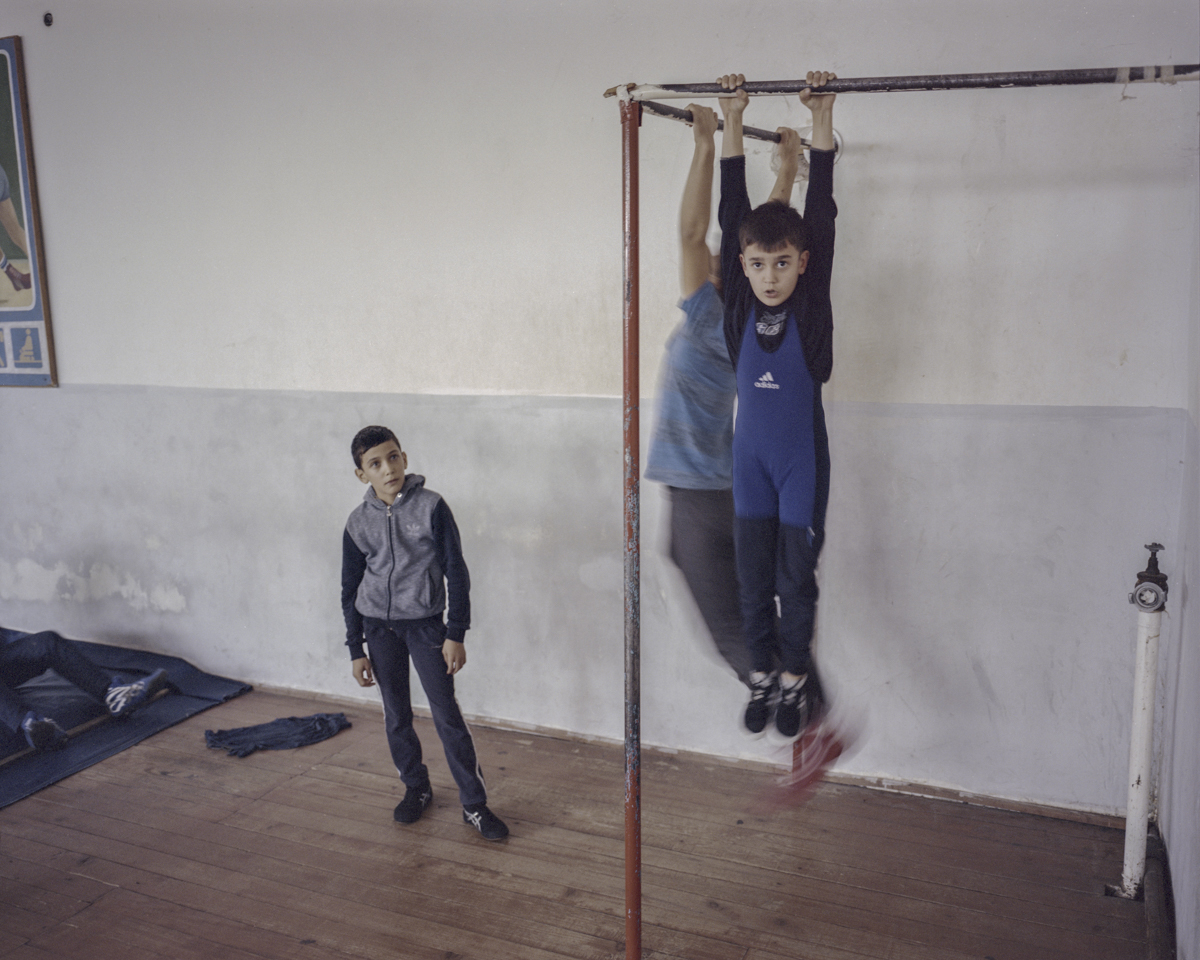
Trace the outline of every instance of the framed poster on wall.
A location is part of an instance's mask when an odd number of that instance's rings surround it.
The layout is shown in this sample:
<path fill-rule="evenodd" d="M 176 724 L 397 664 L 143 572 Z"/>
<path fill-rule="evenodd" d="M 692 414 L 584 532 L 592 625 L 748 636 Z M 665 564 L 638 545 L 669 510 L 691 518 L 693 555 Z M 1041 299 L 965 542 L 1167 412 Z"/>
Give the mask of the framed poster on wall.
<path fill-rule="evenodd" d="M 19 37 L 0 38 L 0 385 L 57 386 L 47 283 L 31 141 L 21 43 Z"/>

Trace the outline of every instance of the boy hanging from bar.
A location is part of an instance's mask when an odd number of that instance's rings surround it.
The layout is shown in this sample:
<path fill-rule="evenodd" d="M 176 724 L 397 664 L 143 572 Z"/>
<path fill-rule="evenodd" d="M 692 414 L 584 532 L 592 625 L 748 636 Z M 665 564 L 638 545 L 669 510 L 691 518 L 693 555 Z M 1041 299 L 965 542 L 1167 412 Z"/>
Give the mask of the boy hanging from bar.
<path fill-rule="evenodd" d="M 744 634 L 751 660 L 750 699 L 743 716 L 746 729 L 754 735 L 764 732 L 774 702 L 776 730 L 791 741 L 823 715 L 825 701 L 811 651 L 818 593 L 816 568 L 823 541 L 830 472 L 829 449 L 820 390 L 832 369 L 832 316 L 830 289 L 836 209 L 832 194 L 832 173 L 835 150 L 832 121 L 833 96 L 817 92 L 834 74 L 810 71 L 801 100 L 812 112 L 810 175 L 803 217 L 788 204 L 772 200 L 751 211 L 746 182 L 741 118 L 749 100 L 741 74 L 722 77 L 720 83 L 731 94 L 719 100 L 724 119 L 719 212 L 726 344 L 736 373 L 738 405 L 733 445 L 733 486 L 736 556 Z M 778 595 L 779 629 L 775 623 Z"/>
<path fill-rule="evenodd" d="M 725 342 L 719 256 L 712 255 L 706 239 L 710 223 L 717 115 L 712 109 L 692 103 L 688 108 L 693 117 L 694 151 L 680 206 L 680 303 L 685 317 L 669 337 L 661 369 L 657 415 L 648 455 L 645 478 L 666 484 L 669 516 L 669 556 L 682 573 L 719 653 L 744 684 L 749 685 L 749 661 L 742 626 L 734 554 L 734 513 L 732 489 L 733 418 L 736 383 Z M 781 163 L 771 200 L 789 201 L 801 158 L 799 133 L 785 128 L 780 149 Z"/>

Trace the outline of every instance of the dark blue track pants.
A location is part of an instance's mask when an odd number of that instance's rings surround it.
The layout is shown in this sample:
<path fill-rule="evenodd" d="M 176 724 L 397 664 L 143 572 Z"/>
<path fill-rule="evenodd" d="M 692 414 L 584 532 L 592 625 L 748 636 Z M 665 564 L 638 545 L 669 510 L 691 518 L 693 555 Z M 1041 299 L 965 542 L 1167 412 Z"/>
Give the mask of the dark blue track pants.
<path fill-rule="evenodd" d="M 777 518 L 748 519 L 739 517 L 735 521 L 736 555 L 744 630 L 753 670 L 768 672 L 778 663 L 784 671 L 794 674 L 807 674 L 811 665 L 811 645 L 814 632 L 818 589 L 815 573 L 823 540 L 823 532 L 781 523 Z M 776 594 L 779 599 L 779 622 L 776 630 Z"/>
<path fill-rule="evenodd" d="M 458 787 L 460 800 L 463 806 L 486 802 L 486 792 L 472 737 L 455 698 L 453 677 L 448 674 L 442 651 L 445 628 L 440 618 L 411 621 L 386 621 L 364 618 L 364 634 L 373 672 L 383 700 L 386 733 L 391 756 L 403 783 L 410 787 L 420 786 L 430 778 L 423 760 L 422 747 L 414 729 L 411 703 L 409 663 L 410 657 L 428 699 L 432 715 L 452 775 Z"/>

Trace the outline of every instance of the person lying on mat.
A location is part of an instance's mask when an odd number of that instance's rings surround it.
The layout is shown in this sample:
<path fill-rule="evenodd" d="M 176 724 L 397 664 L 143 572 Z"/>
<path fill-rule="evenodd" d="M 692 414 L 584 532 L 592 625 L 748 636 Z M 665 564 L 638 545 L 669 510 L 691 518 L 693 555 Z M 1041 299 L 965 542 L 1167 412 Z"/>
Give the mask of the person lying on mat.
<path fill-rule="evenodd" d="M 0 626 L 0 721 L 13 732 L 23 734 L 30 747 L 37 751 L 59 749 L 67 744 L 68 736 L 55 720 L 27 709 L 14 688 L 50 669 L 104 705 L 112 717 L 124 717 L 147 702 L 167 684 L 166 670 L 160 669 L 132 683 L 119 683 L 79 652 L 75 646 L 53 631 L 30 634 Z"/>

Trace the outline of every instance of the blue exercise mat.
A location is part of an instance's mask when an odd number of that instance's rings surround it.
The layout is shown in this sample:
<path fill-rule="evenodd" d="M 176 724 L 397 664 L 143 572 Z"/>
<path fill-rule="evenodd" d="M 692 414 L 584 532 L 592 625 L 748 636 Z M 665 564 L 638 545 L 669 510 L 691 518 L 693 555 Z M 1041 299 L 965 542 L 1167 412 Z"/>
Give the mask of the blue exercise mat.
<path fill-rule="evenodd" d="M 16 688 L 24 701 L 34 712 L 51 717 L 66 731 L 76 731 L 62 750 L 20 755 L 28 746 L 23 736 L 0 728 L 0 809 L 65 777 L 84 769 L 198 713 L 251 690 L 250 684 L 204 673 L 182 659 L 145 651 L 70 640 L 90 661 L 124 682 L 132 682 L 161 668 L 165 670 L 169 684 L 168 692 L 122 719 L 109 719 L 105 707 L 50 671 Z"/>

